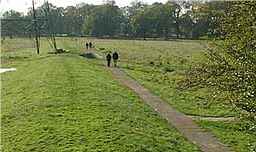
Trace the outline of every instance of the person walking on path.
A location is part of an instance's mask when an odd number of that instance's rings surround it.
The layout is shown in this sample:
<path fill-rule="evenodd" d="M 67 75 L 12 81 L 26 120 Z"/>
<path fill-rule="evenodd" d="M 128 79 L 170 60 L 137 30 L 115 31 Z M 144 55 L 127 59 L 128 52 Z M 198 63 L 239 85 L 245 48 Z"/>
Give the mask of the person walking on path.
<path fill-rule="evenodd" d="M 86 41 L 86 48 L 88 51 L 89 45 Z"/>
<path fill-rule="evenodd" d="M 110 67 L 111 63 L 111 58 L 112 58 L 110 53 L 108 53 L 106 57 L 107 61 L 107 66 Z"/>
<path fill-rule="evenodd" d="M 92 42 L 89 42 L 89 47 L 92 48 L 93 46 Z"/>
<path fill-rule="evenodd" d="M 119 56 L 117 52 L 114 52 L 113 54 L 114 66 L 117 67 L 117 63 L 119 58 Z"/>

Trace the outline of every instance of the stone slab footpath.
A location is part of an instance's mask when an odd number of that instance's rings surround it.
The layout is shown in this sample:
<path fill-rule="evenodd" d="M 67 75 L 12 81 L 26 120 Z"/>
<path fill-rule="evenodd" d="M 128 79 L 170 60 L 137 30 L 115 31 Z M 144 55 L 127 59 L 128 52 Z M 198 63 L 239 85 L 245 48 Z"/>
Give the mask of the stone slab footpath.
<path fill-rule="evenodd" d="M 231 152 L 231 149 L 227 146 L 223 144 L 215 137 L 209 132 L 206 131 L 201 128 L 194 122 L 192 118 L 178 111 L 171 107 L 168 103 L 164 101 L 159 97 L 153 94 L 148 90 L 141 85 L 136 81 L 127 75 L 125 72 L 118 68 L 109 68 L 109 69 L 112 73 L 114 78 L 120 82 L 122 84 L 131 89 L 136 93 L 137 93 L 140 98 L 147 104 L 157 112 L 158 112 L 160 116 L 167 120 L 170 125 L 173 126 L 178 129 L 181 134 L 191 142 L 194 144 L 198 145 L 200 149 L 204 152 Z"/>

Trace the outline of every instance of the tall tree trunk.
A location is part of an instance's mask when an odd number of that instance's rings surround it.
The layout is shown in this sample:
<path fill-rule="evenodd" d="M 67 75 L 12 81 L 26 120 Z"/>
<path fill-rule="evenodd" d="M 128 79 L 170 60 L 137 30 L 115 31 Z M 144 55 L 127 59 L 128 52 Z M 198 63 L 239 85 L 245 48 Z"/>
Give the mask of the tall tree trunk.
<path fill-rule="evenodd" d="M 168 40 L 169 37 L 168 36 L 169 32 L 167 28 L 164 30 L 164 34 L 165 40 Z"/>
<path fill-rule="evenodd" d="M 146 32 L 144 30 L 143 35 L 143 39 L 146 40 Z"/>
<path fill-rule="evenodd" d="M 180 16 L 181 10 L 179 7 L 176 13 L 176 25 L 175 23 L 176 27 L 176 35 L 177 39 L 180 38 L 181 33 L 180 26 Z"/>
<path fill-rule="evenodd" d="M 37 54 L 41 53 L 40 52 L 40 49 L 39 44 L 40 46 L 39 41 L 39 35 L 37 21 L 35 8 L 35 4 L 34 0 L 32 0 L 32 4 L 33 16 L 33 23 L 35 34 L 35 38 L 37 50 Z"/>

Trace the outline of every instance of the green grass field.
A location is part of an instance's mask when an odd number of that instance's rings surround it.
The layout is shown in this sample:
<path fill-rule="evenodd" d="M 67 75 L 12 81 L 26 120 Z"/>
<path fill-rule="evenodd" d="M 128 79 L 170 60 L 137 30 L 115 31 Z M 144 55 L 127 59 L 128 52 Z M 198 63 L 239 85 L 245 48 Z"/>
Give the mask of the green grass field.
<path fill-rule="evenodd" d="M 60 55 L 48 54 L 51 50 L 46 40 L 42 39 L 41 54 L 37 56 L 34 48 L 29 48 L 31 40 L 27 40 L 26 45 L 22 46 L 20 42 L 24 39 L 6 39 L 2 46 L 1 58 L 3 67 L 15 67 L 18 71 L 1 74 L 1 111 L 2 151 L 116 151 L 198 151 L 197 147 L 188 142 L 173 128 L 169 128 L 167 122 L 161 118 L 140 100 L 134 93 L 117 83 L 103 65 L 103 60 L 86 60 L 78 55 L 84 51 L 85 38 L 57 38 L 59 47 L 69 50 L 69 53 Z M 208 101 L 209 90 L 204 89 L 198 90 L 177 90 L 177 83 L 184 77 L 184 72 L 196 63 L 204 61 L 203 54 L 207 41 L 180 40 L 168 41 L 144 41 L 89 39 L 96 44 L 97 53 L 104 56 L 107 51 L 117 50 L 121 56 L 120 66 L 132 77 L 180 111 L 190 115 L 211 116 L 237 116 L 239 112 L 226 103 Z M 203 127 L 211 131 L 225 143 L 229 144 L 238 152 L 251 152 L 255 146 L 256 135 L 251 131 L 244 129 L 242 123 L 205 122 L 197 122 Z"/>
<path fill-rule="evenodd" d="M 197 147 L 188 142 L 173 128 L 169 128 L 167 122 L 161 118 L 147 106 L 143 104 L 137 96 L 129 90 L 121 86 L 113 80 L 111 74 L 105 70 L 103 66 L 94 64 L 77 55 L 72 54 L 54 55 L 47 55 L 45 51 L 39 56 L 32 54 L 28 54 L 20 52 L 11 53 L 12 57 L 21 56 L 24 58 L 11 58 L 11 62 L 7 62 L 1 66 L 8 67 L 15 67 L 18 71 L 1 74 L 2 82 L 2 89 L 1 93 L 2 105 L 1 109 L 2 129 L 2 150 L 7 152 L 20 151 L 125 151 L 198 151 Z M 7 58 L 8 54 L 2 53 Z"/>
<path fill-rule="evenodd" d="M 128 74 L 148 88 L 154 93 L 160 96 L 177 109 L 189 115 L 212 116 L 231 116 L 236 115 L 236 110 L 226 103 L 209 101 L 208 100 L 209 91 L 205 89 L 197 90 L 191 90 L 181 91 L 177 89 L 179 81 L 183 79 L 185 71 L 195 64 L 204 61 L 203 54 L 208 41 L 201 41 L 197 40 L 193 41 L 189 40 L 159 41 L 131 41 L 123 40 L 119 41 L 113 40 L 96 40 L 97 48 L 108 48 L 105 50 L 116 50 L 120 52 L 121 56 L 121 67 L 125 69 Z"/>
<path fill-rule="evenodd" d="M 197 122 L 203 127 L 212 132 L 224 143 L 228 145 L 231 145 L 235 152 L 255 152 L 256 150 L 256 136 L 254 131 L 253 133 L 253 129 L 249 127 L 248 122 L 241 121 L 237 122 L 218 122 L 202 121 Z"/>

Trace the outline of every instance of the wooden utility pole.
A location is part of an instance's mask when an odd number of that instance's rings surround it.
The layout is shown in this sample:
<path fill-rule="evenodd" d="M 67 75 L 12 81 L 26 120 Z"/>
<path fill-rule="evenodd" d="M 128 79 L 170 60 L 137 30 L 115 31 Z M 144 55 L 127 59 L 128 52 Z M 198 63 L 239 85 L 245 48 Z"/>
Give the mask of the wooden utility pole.
<path fill-rule="evenodd" d="M 57 52 L 57 48 L 56 37 L 55 39 L 56 35 L 53 28 L 53 22 L 50 10 L 50 6 L 49 5 L 48 0 L 46 2 L 47 9 L 46 11 L 46 15 L 48 22 L 48 30 L 50 37 L 52 45 L 55 51 Z"/>
<path fill-rule="evenodd" d="M 40 52 L 39 35 L 37 21 L 35 8 L 35 4 L 34 0 L 32 0 L 32 4 L 33 14 L 33 22 L 35 34 L 35 38 L 37 50 L 37 54 L 41 53 Z"/>

